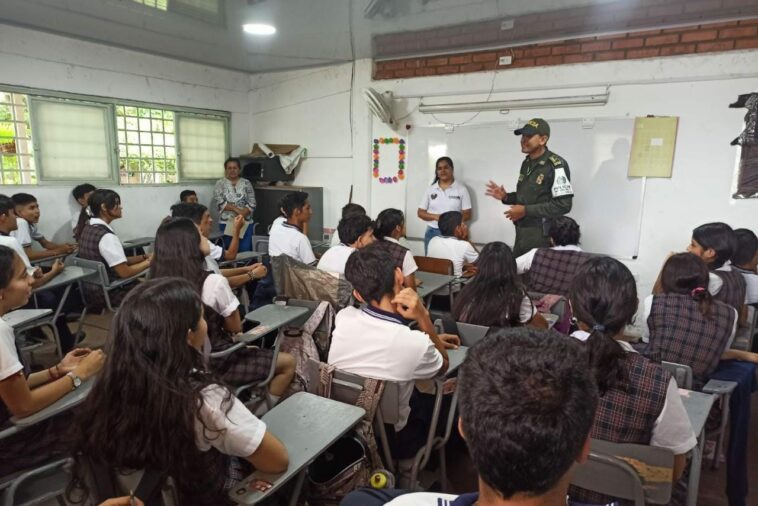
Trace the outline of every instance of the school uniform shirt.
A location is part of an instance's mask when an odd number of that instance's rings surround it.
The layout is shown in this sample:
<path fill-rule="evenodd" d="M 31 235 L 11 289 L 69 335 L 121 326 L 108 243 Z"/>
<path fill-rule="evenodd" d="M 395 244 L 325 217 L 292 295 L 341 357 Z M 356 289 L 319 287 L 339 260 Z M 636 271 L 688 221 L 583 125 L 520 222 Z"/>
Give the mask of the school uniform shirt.
<path fill-rule="evenodd" d="M 202 302 L 211 308 L 225 318 L 232 314 L 239 306 L 239 301 L 231 289 L 228 281 L 222 274 L 209 274 L 206 278 L 203 284 L 201 296 Z"/>
<path fill-rule="evenodd" d="M 716 296 L 720 291 L 723 286 L 723 279 L 713 272 L 709 272 L 709 279 L 708 290 L 712 296 Z M 722 271 L 731 272 L 731 265 L 728 263 L 719 268 L 715 269 L 717 271 Z"/>
<path fill-rule="evenodd" d="M 19 256 L 21 258 L 29 273 L 32 273 L 35 269 L 31 264 L 29 259 L 26 253 L 21 245 L 18 240 L 14 237 L 0 233 L 0 246 L 5 246 L 9 248 L 14 250 Z"/>
<path fill-rule="evenodd" d="M 519 275 L 529 271 L 533 262 L 535 255 L 539 248 L 534 248 L 526 253 L 516 258 L 517 272 Z M 549 248 L 554 250 L 575 251 L 581 252 L 583 250 L 577 245 L 565 245 L 561 246 L 556 246 Z"/>
<path fill-rule="evenodd" d="M 745 304 L 758 304 L 758 273 L 734 266 L 732 266 L 732 269 L 741 273 L 746 285 L 746 293 Z"/>
<path fill-rule="evenodd" d="M 474 506 L 477 502 L 479 498 L 479 493 L 473 493 L 463 494 L 459 496 L 448 494 L 432 492 L 415 492 L 401 495 L 386 503 L 385 506 Z"/>
<path fill-rule="evenodd" d="M 338 231 L 335 227 L 334 233 L 332 235 L 330 242 L 330 247 L 338 246 L 341 242 Z"/>
<path fill-rule="evenodd" d="M 205 270 L 216 273 L 216 274 L 220 274 L 220 269 L 218 261 L 222 259 L 223 255 L 223 248 L 220 246 L 209 242 L 210 250 L 210 254 L 205 257 Z"/>
<path fill-rule="evenodd" d="M 352 253 L 357 249 L 343 244 L 339 244 L 336 246 L 330 247 L 322 256 L 317 264 L 317 268 L 324 271 L 344 275 L 346 262 Z"/>
<path fill-rule="evenodd" d="M 4 320 L 0 317 L 0 382 L 18 373 L 23 370 L 23 366 L 20 361 L 16 350 L 14 333 L 12 327 Z"/>
<path fill-rule="evenodd" d="M 409 401 L 414 387 L 414 381 L 418 379 L 428 379 L 434 377 L 443 365 L 443 359 L 428 335 L 423 332 L 410 329 L 400 315 L 387 312 L 367 304 L 363 309 L 348 307 L 340 311 L 336 316 L 332 340 L 328 356 L 328 363 L 343 371 L 365 377 L 398 382 L 400 386 L 400 416 L 394 430 L 399 431 L 406 425 L 410 411 Z"/>
<path fill-rule="evenodd" d="M 302 232 L 299 228 L 284 221 L 280 226 L 272 227 L 269 237 L 269 255 L 273 257 L 284 254 L 305 264 L 313 264 L 316 260 L 309 239 Z"/>
<path fill-rule="evenodd" d="M 103 235 L 98 244 L 98 250 L 100 254 L 106 262 L 109 268 L 127 262 L 125 252 L 122 243 L 115 234 L 112 227 L 106 223 L 101 218 L 90 218 L 90 225 L 101 225 L 106 227 L 111 232 Z"/>
<path fill-rule="evenodd" d="M 671 377 L 669 382 L 663 408 L 653 426 L 650 446 L 669 449 L 676 455 L 684 454 L 696 446 L 697 440 L 682 401 L 675 379 Z M 571 336 L 582 341 L 586 341 L 590 334 L 584 331 L 575 331 Z M 615 341 L 622 347 L 625 352 L 637 353 L 630 343 L 623 341 Z"/>
<path fill-rule="evenodd" d="M 226 394 L 225 389 L 219 385 L 210 385 L 202 390 L 203 403 L 200 409 L 199 418 L 195 422 L 195 438 L 198 449 L 202 451 L 207 451 L 212 447 L 224 454 L 237 457 L 247 457 L 253 454 L 259 447 L 264 437 L 267 425 L 248 410 L 241 401 L 232 395 L 230 401 L 231 407 L 227 413 L 223 401 Z M 203 423 L 207 427 L 204 431 Z"/>
<path fill-rule="evenodd" d="M 44 235 L 39 232 L 36 224 L 31 224 L 25 219 L 17 216 L 17 230 L 12 231 L 10 235 L 16 238 L 21 245 L 25 248 L 31 246 L 33 240 L 40 241 L 45 239 Z"/>
<path fill-rule="evenodd" d="M 391 237 L 386 236 L 383 240 L 384 240 L 398 244 L 409 250 L 405 254 L 403 261 L 402 270 L 403 275 L 407 277 L 408 276 L 416 272 L 418 268 L 413 256 L 412 252 L 404 245 L 399 241 Z"/>
<path fill-rule="evenodd" d="M 641 340 L 646 343 L 649 342 L 650 332 L 648 325 L 648 319 L 651 313 L 654 297 L 654 295 L 648 295 L 643 302 L 643 315 L 641 333 Z M 738 321 L 737 313 L 736 309 L 732 308 L 734 315 L 733 326 L 731 336 L 728 340 L 724 350 L 725 351 L 730 349 L 737 329 Z"/>
<path fill-rule="evenodd" d="M 276 227 L 281 225 L 286 222 L 286 217 L 282 216 L 278 216 L 272 223 L 269 228 L 269 234 L 270 234 L 272 230 Z"/>
<path fill-rule="evenodd" d="M 423 209 L 432 214 L 443 214 L 444 212 L 453 211 L 463 212 L 472 208 L 470 196 L 465 186 L 455 181 L 450 186 L 443 190 L 437 182 L 428 187 L 419 205 L 419 209 Z M 438 228 L 438 222 L 436 221 L 428 221 L 427 225 L 433 228 Z"/>
<path fill-rule="evenodd" d="M 476 261 L 479 255 L 470 242 L 453 237 L 447 236 L 438 236 L 431 239 L 428 246 L 427 256 L 435 258 L 448 259 L 452 261 L 454 274 L 456 276 L 462 276 L 464 263 L 472 263 Z"/>

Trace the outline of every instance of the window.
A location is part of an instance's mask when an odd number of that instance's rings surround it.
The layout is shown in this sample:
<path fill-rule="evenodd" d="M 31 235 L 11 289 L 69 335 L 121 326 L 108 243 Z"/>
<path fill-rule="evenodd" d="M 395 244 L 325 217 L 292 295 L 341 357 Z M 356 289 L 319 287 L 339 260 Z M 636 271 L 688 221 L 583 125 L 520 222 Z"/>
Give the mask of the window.
<path fill-rule="evenodd" d="M 177 166 L 174 111 L 122 105 L 116 105 L 116 120 L 119 160 L 119 179 L 122 184 L 160 184 L 177 182 Z"/>
<path fill-rule="evenodd" d="M 224 20 L 224 15 L 223 6 L 220 0 L 132 0 L 137 3 L 155 9 L 192 17 L 207 23 L 219 24 L 223 24 Z"/>
<path fill-rule="evenodd" d="M 146 6 L 155 8 L 161 10 L 167 10 L 167 4 L 168 0 L 132 0 L 135 2 Z"/>
<path fill-rule="evenodd" d="M 215 118 L 201 117 L 178 114 L 178 138 L 181 148 L 179 154 L 179 162 L 182 179 L 217 179 L 222 173 L 223 163 L 227 156 L 227 121 L 222 118 Z"/>
<path fill-rule="evenodd" d="M 34 164 L 33 150 L 28 102 L 28 97 L 22 94 L 0 91 L 0 184 L 35 184 L 37 180 Z"/>

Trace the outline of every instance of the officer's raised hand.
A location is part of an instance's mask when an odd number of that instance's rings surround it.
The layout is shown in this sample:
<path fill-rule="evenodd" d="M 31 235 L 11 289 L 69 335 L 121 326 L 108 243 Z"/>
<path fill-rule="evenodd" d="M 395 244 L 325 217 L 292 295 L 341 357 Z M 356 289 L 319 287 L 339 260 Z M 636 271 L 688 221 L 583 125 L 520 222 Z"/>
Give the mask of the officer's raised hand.
<path fill-rule="evenodd" d="M 502 201 L 506 198 L 507 194 L 506 190 L 503 186 L 496 183 L 490 180 L 487 184 L 486 195 L 490 196 L 497 199 L 497 200 Z"/>

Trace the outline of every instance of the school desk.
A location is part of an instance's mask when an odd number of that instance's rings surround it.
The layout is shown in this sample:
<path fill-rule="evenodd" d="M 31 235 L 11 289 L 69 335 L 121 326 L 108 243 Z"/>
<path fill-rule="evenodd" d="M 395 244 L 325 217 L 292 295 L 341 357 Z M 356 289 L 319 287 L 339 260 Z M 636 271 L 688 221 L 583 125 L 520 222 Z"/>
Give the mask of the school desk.
<path fill-rule="evenodd" d="M 417 287 L 418 296 L 426 301 L 427 310 L 431 302 L 431 296 L 442 289 L 449 286 L 457 278 L 454 276 L 418 271 L 415 272 L 416 279 L 422 281 L 421 286 Z"/>
<path fill-rule="evenodd" d="M 689 477 L 686 502 L 687 506 L 695 506 L 697 503 L 697 499 L 703 452 L 705 441 L 705 426 L 708 416 L 716 398 L 714 395 L 683 389 L 678 389 L 692 427 L 697 438 L 697 445 L 693 449 L 690 464 L 690 473 Z"/>
<path fill-rule="evenodd" d="M 239 252 L 235 258 L 230 260 L 226 260 L 219 262 L 219 267 L 227 267 L 234 266 L 240 264 L 249 264 L 253 260 L 261 262 L 265 253 L 261 252 L 249 251 L 242 251 L 244 252 Z"/>
<path fill-rule="evenodd" d="M 95 382 L 95 376 L 83 381 L 79 388 L 68 393 L 53 403 L 39 411 L 33 414 L 23 418 L 13 417 L 10 420 L 13 425 L 19 428 L 24 428 L 38 423 L 67 411 L 83 402 L 89 394 Z"/>

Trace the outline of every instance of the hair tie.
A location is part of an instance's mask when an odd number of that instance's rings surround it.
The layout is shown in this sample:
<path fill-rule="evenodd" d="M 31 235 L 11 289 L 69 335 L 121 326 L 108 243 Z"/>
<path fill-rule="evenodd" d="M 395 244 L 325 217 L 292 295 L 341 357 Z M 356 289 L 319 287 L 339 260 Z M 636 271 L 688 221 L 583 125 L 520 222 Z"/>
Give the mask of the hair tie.
<path fill-rule="evenodd" d="M 706 291 L 705 288 L 701 287 L 695 287 L 691 292 L 691 297 L 695 298 L 700 294 L 705 292 Z"/>
<path fill-rule="evenodd" d="M 604 332 L 606 329 L 605 325 L 596 323 L 596 324 L 593 325 L 592 330 L 593 332 L 596 331 Z"/>

